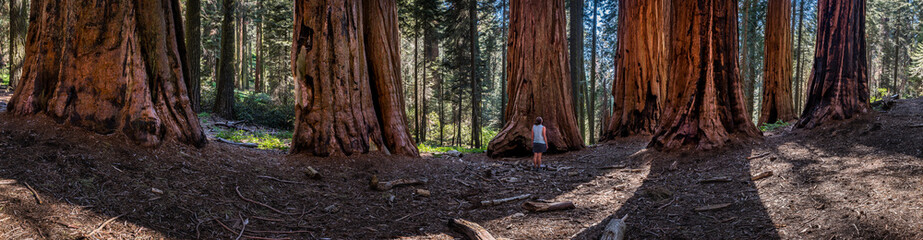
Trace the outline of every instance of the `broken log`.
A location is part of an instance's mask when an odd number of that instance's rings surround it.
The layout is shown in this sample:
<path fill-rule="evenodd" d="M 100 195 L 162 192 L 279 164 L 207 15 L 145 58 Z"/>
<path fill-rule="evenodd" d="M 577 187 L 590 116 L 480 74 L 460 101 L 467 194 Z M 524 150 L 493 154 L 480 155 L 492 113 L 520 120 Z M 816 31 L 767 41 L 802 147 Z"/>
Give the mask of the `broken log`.
<path fill-rule="evenodd" d="M 525 199 L 529 198 L 532 194 L 525 194 L 521 195 L 507 198 L 491 200 L 485 200 L 480 202 L 480 206 L 491 206 L 498 205 L 509 202 Z"/>
<path fill-rule="evenodd" d="M 625 222 L 627 218 L 627 214 L 620 219 L 616 218 L 612 219 L 607 225 L 600 239 L 601 240 L 620 240 L 624 239 L 626 232 L 626 228 L 627 226 Z"/>
<path fill-rule="evenodd" d="M 708 211 L 722 209 L 728 207 L 732 205 L 731 203 L 726 203 L 722 204 L 717 204 L 700 207 L 694 209 L 694 211 L 700 212 L 704 211 Z"/>
<path fill-rule="evenodd" d="M 751 178 L 752 181 L 755 181 L 772 176 L 773 176 L 773 172 L 771 171 L 766 171 L 768 172 L 764 172 L 752 177 Z"/>
<path fill-rule="evenodd" d="M 257 148 L 258 146 L 258 144 L 254 143 L 240 143 L 236 142 L 221 138 L 217 138 L 216 136 L 216 140 L 220 142 L 229 144 L 236 145 L 244 147 L 253 148 Z"/>
<path fill-rule="evenodd" d="M 386 191 L 398 187 L 403 186 L 407 186 L 424 184 L 425 182 L 421 180 L 415 179 L 398 179 L 386 182 L 379 182 L 377 175 L 373 175 L 370 181 L 370 188 L 374 190 L 381 191 Z"/>
<path fill-rule="evenodd" d="M 574 203 L 569 201 L 563 202 L 557 202 L 549 203 L 541 202 L 527 201 L 522 204 L 522 208 L 528 211 L 535 212 L 542 212 L 562 210 L 574 209 L 575 207 Z"/>
<path fill-rule="evenodd" d="M 447 225 L 457 231 L 465 235 L 468 239 L 473 240 L 496 240 L 486 229 L 479 225 L 479 224 L 462 219 L 451 219 Z"/>

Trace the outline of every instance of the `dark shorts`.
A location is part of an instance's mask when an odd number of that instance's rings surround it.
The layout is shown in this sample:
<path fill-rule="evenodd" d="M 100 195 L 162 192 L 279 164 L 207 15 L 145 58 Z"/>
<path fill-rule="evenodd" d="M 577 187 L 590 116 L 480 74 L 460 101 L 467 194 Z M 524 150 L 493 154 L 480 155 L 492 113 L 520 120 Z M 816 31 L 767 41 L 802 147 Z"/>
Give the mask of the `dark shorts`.
<path fill-rule="evenodd" d="M 547 149 L 547 145 L 543 143 L 533 143 L 533 153 L 544 153 Z"/>

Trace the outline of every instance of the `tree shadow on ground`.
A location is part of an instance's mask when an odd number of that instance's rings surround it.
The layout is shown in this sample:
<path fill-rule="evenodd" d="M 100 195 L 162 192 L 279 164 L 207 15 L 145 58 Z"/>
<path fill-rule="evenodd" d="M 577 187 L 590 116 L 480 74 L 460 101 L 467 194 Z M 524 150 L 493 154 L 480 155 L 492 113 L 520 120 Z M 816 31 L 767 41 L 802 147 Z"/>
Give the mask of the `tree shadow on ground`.
<path fill-rule="evenodd" d="M 638 157 L 651 163 L 650 173 L 631 198 L 611 216 L 575 235 L 572 239 L 598 239 L 611 219 L 627 216 L 627 238 L 632 239 L 775 239 L 779 238 L 772 221 L 761 201 L 751 177 L 759 173 L 752 170 L 746 158 L 751 154 L 750 148 L 745 146 L 730 146 L 720 150 L 707 151 L 689 154 L 648 151 Z M 723 203 L 729 206 L 711 210 L 704 210 L 700 208 L 720 207 Z"/>

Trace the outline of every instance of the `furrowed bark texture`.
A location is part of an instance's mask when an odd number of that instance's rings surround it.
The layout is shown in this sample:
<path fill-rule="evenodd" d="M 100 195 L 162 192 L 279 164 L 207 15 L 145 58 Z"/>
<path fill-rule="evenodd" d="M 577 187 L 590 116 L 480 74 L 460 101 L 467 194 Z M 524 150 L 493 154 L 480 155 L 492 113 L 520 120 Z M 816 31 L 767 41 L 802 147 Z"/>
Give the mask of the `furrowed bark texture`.
<path fill-rule="evenodd" d="M 235 73 L 234 64 L 235 58 L 234 27 L 233 4 L 231 0 L 222 0 L 222 20 L 220 28 L 221 33 L 219 60 L 217 68 L 217 91 L 213 111 L 218 115 L 227 119 L 235 119 L 234 106 L 236 99 L 234 95 L 235 83 Z"/>
<path fill-rule="evenodd" d="M 654 148 L 664 150 L 692 147 L 699 149 L 709 149 L 722 146 L 734 137 L 758 137 L 759 133 L 750 119 L 745 106 L 745 102 L 741 89 L 737 63 L 738 42 L 737 33 L 737 1 L 722 0 L 681 1 L 674 0 L 671 7 L 671 22 L 670 79 L 668 97 L 668 108 L 650 144 Z"/>
<path fill-rule="evenodd" d="M 508 59 L 509 63 L 507 87 L 509 99 L 505 114 L 507 122 L 498 135 L 489 143 L 488 152 L 489 157 L 518 156 L 531 154 L 532 143 L 531 128 L 536 117 L 543 117 L 547 136 L 548 152 L 561 152 L 582 149 L 584 145 L 577 125 L 571 96 L 573 92 L 571 88 L 565 32 L 565 18 L 563 1 L 549 0 L 512 0 L 510 4 L 510 24 L 508 46 Z"/>
<path fill-rule="evenodd" d="M 188 80 L 186 83 L 191 105 L 194 111 L 201 110 L 200 104 L 201 70 L 200 60 L 202 55 L 201 40 L 201 0 L 187 0 L 185 34 L 186 32 L 187 56 L 189 69 Z"/>
<path fill-rule="evenodd" d="M 768 5 L 768 10 L 765 39 L 765 56 L 762 105 L 758 124 L 773 123 L 779 121 L 788 121 L 796 118 L 794 111 L 791 87 L 792 69 L 792 48 L 791 13 L 792 9 L 791 0 L 769 0 Z"/>
<path fill-rule="evenodd" d="M 33 21 L 29 28 L 29 38 L 27 42 L 22 81 L 10 102 L 9 111 L 19 115 L 45 114 L 59 122 L 70 124 L 103 134 L 122 133 L 141 145 L 155 146 L 165 141 L 174 140 L 203 147 L 206 139 L 188 99 L 184 78 L 187 72 L 181 20 L 178 1 L 144 0 L 102 2 L 95 4 L 79 1 L 33 0 L 30 17 Z"/>
<path fill-rule="evenodd" d="M 399 46 L 400 42 L 398 26 L 397 9 L 394 1 L 390 0 L 364 0 L 365 37 L 370 79 L 376 102 L 376 109 L 385 144 L 392 153 L 410 156 L 418 156 L 418 151 L 407 127 L 407 119 L 405 110 L 400 67 Z"/>
<path fill-rule="evenodd" d="M 812 128 L 827 122 L 851 118 L 860 114 L 866 113 L 870 109 L 869 100 L 866 50 L 865 23 L 866 1 L 862 0 L 819 0 L 818 5 L 818 27 L 814 66 L 811 75 L 808 95 L 806 105 L 799 121 L 795 126 L 802 128 Z"/>
<path fill-rule="evenodd" d="M 296 83 L 296 122 L 292 153 L 306 153 L 320 156 L 339 155 L 348 155 L 378 150 L 411 156 L 419 156 L 406 124 L 401 85 L 396 6 L 394 2 L 382 0 L 358 1 L 339 0 L 319 1 L 297 0 L 295 4 L 294 36 L 292 54 L 292 68 Z"/>
<path fill-rule="evenodd" d="M 620 13 L 618 21 L 619 25 L 618 48 L 615 58 L 616 65 L 614 82 L 612 92 L 615 101 L 614 110 L 605 134 L 601 137 L 605 140 L 636 135 L 648 135 L 653 134 L 663 111 L 669 68 L 668 58 L 669 40 L 668 16 L 670 0 L 624 0 L 619 2 Z"/>

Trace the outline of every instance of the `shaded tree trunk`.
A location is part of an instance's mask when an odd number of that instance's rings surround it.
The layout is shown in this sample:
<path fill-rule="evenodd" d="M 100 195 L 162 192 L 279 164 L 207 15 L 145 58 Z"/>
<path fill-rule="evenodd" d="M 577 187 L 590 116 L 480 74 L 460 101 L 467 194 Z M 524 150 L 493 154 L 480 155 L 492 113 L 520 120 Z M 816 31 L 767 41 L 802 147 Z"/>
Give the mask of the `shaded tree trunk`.
<path fill-rule="evenodd" d="M 178 1 L 135 0 L 110 2 L 101 6 L 83 4 L 77 1 L 34 1 L 30 15 L 34 22 L 30 25 L 21 85 L 17 89 L 9 105 L 10 112 L 20 115 L 45 114 L 59 122 L 71 124 L 102 134 L 120 133 L 142 145 L 155 147 L 165 141 L 175 140 L 201 147 L 206 143 L 205 135 L 190 105 L 185 84 L 188 71 L 186 61 L 183 30 Z"/>
<path fill-rule="evenodd" d="M 470 66 L 469 73 L 471 88 L 471 107 L 472 111 L 471 116 L 471 124 L 470 128 L 471 134 L 471 145 L 475 148 L 481 148 L 480 133 L 480 123 L 479 119 L 480 111 L 480 81 L 477 73 L 478 69 L 478 31 L 477 26 L 478 24 L 477 9 L 478 0 L 470 0 L 468 12 L 469 14 L 470 48 Z"/>
<path fill-rule="evenodd" d="M 414 83 L 413 95 L 414 123 L 414 137 L 415 141 L 420 142 L 420 122 L 419 93 L 418 64 L 419 50 L 418 52 L 419 33 L 415 31 L 413 41 L 414 41 L 413 46 L 414 55 L 413 60 L 413 79 Z M 419 25 L 419 23 L 416 24 Z"/>
<path fill-rule="evenodd" d="M 799 121 L 795 126 L 802 128 L 812 128 L 825 123 L 837 120 L 848 119 L 860 114 L 866 113 L 870 109 L 867 76 L 866 41 L 865 36 L 865 20 L 866 2 L 861 0 L 851 1 L 827 0 L 820 0 L 818 4 L 818 26 L 815 59 L 806 105 Z"/>
<path fill-rule="evenodd" d="M 186 24 L 185 28 L 187 49 L 187 61 L 189 64 L 189 75 L 186 84 L 192 109 L 197 112 L 201 110 L 200 102 L 201 74 L 201 58 L 202 54 L 201 39 L 201 0 L 187 0 L 186 4 Z"/>
<path fill-rule="evenodd" d="M 586 111 L 588 116 L 587 119 L 589 124 L 587 132 L 589 143 L 594 145 L 597 140 L 595 136 L 597 132 L 596 127 L 595 109 L 597 92 L 596 91 L 597 67 L 597 24 L 598 6 L 599 0 L 594 0 L 593 5 L 592 37 L 591 56 L 590 87 L 590 95 L 587 95 L 588 101 Z"/>
<path fill-rule="evenodd" d="M 507 89 L 510 94 L 505 114 L 507 122 L 496 137 L 489 143 L 488 152 L 489 157 L 497 157 L 530 154 L 532 145 L 531 127 L 536 117 L 543 117 L 546 128 L 547 141 L 549 153 L 583 149 L 584 144 L 576 123 L 572 96 L 574 92 L 570 83 L 565 35 L 565 18 L 563 2 L 552 0 L 513 0 L 510 5 L 509 58 L 509 76 Z"/>
<path fill-rule="evenodd" d="M 749 24 L 749 16 L 751 4 L 751 0 L 743 0 L 742 5 L 743 5 L 742 20 L 742 33 L 740 47 L 741 45 L 739 60 L 740 58 L 740 63 L 739 67 L 740 71 L 740 78 L 742 78 L 744 96 L 746 103 L 746 109 L 748 116 L 752 116 L 753 110 L 753 88 L 754 82 L 752 81 L 749 62 L 750 58 L 748 53 L 749 47 L 749 40 L 748 35 L 750 31 Z"/>
<path fill-rule="evenodd" d="M 295 3 L 294 37 L 292 51 L 292 68 L 296 84 L 296 121 L 291 153 L 306 153 L 319 156 L 346 155 L 369 152 L 378 149 L 387 153 L 417 156 L 417 151 L 407 128 L 400 79 L 396 10 L 394 3 L 386 0 L 377 0 L 360 2 L 343 0 L 326 2 L 299 0 Z"/>
<path fill-rule="evenodd" d="M 506 124 L 507 120 L 505 115 L 509 92 L 508 94 L 507 89 L 507 82 L 508 76 L 507 77 L 508 60 L 507 56 L 508 48 L 508 19 L 509 13 L 508 8 L 508 4 L 507 0 L 502 0 L 501 6 L 502 10 L 501 24 L 502 38 L 503 45 L 501 48 L 501 60 L 502 64 L 501 83 L 500 100 L 501 98 L 500 113 L 500 127 Z"/>
<path fill-rule="evenodd" d="M 234 26 L 234 9 L 232 0 L 222 0 L 222 12 L 223 18 L 221 24 L 220 53 L 217 74 L 217 90 L 215 104 L 212 109 L 217 115 L 226 119 L 235 119 L 234 109 L 235 99 L 234 93 L 235 83 L 235 69 L 233 64 L 235 60 L 235 55 Z"/>
<path fill-rule="evenodd" d="M 26 41 L 26 34 L 29 23 L 27 9 L 28 0 L 9 0 L 9 43 L 7 47 L 9 48 L 8 63 L 9 86 L 14 89 L 16 88 L 20 80 L 25 57 L 24 56 Z"/>
<path fill-rule="evenodd" d="M 648 135 L 653 134 L 663 111 L 669 68 L 668 60 L 669 38 L 668 17 L 670 0 L 624 0 L 619 2 L 618 37 L 615 64 L 615 76 L 612 92 L 615 101 L 614 110 L 606 130 L 602 138 L 606 140 L 636 135 Z"/>
<path fill-rule="evenodd" d="M 569 0 L 570 14 L 569 22 L 570 28 L 569 50 L 570 58 L 570 73 L 572 89 L 572 101 L 577 123 L 582 136 L 586 136 L 584 121 L 584 115 L 582 105 L 584 101 L 582 94 L 586 79 L 585 75 L 584 58 L 584 25 L 583 21 L 584 13 L 584 0 Z"/>
<path fill-rule="evenodd" d="M 240 7 L 239 12 L 240 24 L 239 43 L 238 47 L 240 55 L 237 63 L 239 67 L 237 68 L 238 72 L 238 87 L 242 90 L 248 90 L 248 81 L 249 75 L 248 66 L 250 60 L 248 44 L 249 42 L 247 28 L 247 11 Z"/>
<path fill-rule="evenodd" d="M 737 34 L 737 1 L 727 0 L 703 0 L 701 1 L 673 1 L 671 20 L 670 80 L 667 98 L 668 107 L 650 145 L 656 149 L 667 150 L 691 147 L 698 149 L 709 149 L 722 146 L 731 139 L 758 137 L 759 133 L 747 113 L 738 75 L 737 56 L 738 41 Z"/>
<path fill-rule="evenodd" d="M 264 88 L 263 70 L 264 66 L 263 51 L 263 14 L 259 14 L 259 22 L 257 26 L 256 45 L 256 51 L 255 76 L 254 88 L 256 93 L 262 93 Z M 259 12 L 263 13 L 262 0 L 257 0 L 257 7 Z"/>
<path fill-rule="evenodd" d="M 794 108 L 797 113 L 801 109 L 803 101 L 803 83 L 804 81 L 802 76 L 803 52 L 802 48 L 803 42 L 802 38 L 803 36 L 803 21 L 805 13 L 804 10 L 804 5 L 806 0 L 800 0 L 799 9 L 798 34 L 797 39 L 798 43 L 796 52 L 797 56 L 795 84 L 795 104 Z"/>
<path fill-rule="evenodd" d="M 368 0 L 363 3 L 363 17 L 365 48 L 368 60 L 369 74 L 375 103 L 376 111 L 381 128 L 383 141 L 391 153 L 408 156 L 419 156 L 418 151 L 410 135 L 407 123 L 402 85 L 400 53 L 400 40 L 399 36 L 397 10 L 394 0 Z"/>
<path fill-rule="evenodd" d="M 790 18 L 792 9 L 791 0 L 774 0 L 768 2 L 766 30 L 764 47 L 765 51 L 765 57 L 762 102 L 758 124 L 771 123 L 778 121 L 788 121 L 796 118 L 794 113 L 791 92 L 792 62 Z"/>

